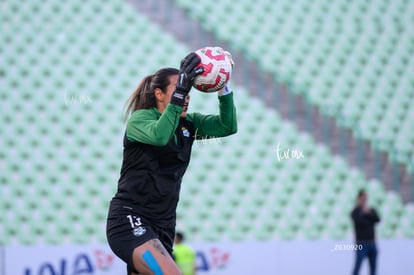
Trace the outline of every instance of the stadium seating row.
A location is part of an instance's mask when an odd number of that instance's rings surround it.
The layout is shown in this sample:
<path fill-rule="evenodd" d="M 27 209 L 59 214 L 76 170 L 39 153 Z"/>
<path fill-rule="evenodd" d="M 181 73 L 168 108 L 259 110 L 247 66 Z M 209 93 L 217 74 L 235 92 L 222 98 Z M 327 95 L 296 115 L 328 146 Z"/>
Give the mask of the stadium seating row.
<path fill-rule="evenodd" d="M 0 67 L 0 79 L 5 88 L 0 90 L 1 125 L 0 130 L 0 170 L 0 187 L 2 191 L 0 222 L 0 243 L 5 245 L 47 243 L 57 244 L 70 243 L 105 242 L 105 222 L 108 203 L 115 191 L 121 162 L 123 129 L 122 112 L 124 102 L 142 77 L 163 66 L 176 66 L 187 50 L 183 45 L 122 2 L 103 5 L 98 1 L 85 2 L 77 1 L 55 1 L 18 3 L 6 2 L 2 4 L 2 14 L 1 53 L 5 58 Z M 343 159 L 331 155 L 328 149 L 280 118 L 275 111 L 267 109 L 261 101 L 250 97 L 242 87 L 235 87 L 235 98 L 238 110 L 239 130 L 238 135 L 222 139 L 199 140 L 194 145 L 192 161 L 183 182 L 178 212 L 178 228 L 187 232 L 190 240 L 210 240 L 339 239 L 350 237 L 352 233 L 349 216 L 358 188 L 368 188 L 372 202 L 384 216 L 378 232 L 383 238 L 414 237 L 414 206 L 402 204 L 400 197 L 384 190 L 380 182 L 365 179 L 360 172 L 347 166 Z M 217 113 L 217 100 L 215 94 L 203 94 L 192 91 L 191 111 L 206 113 Z M 289 20 L 290 5 L 285 4 L 286 16 L 278 13 L 277 20 Z M 260 15 L 259 5 L 249 5 Z M 264 5 L 269 9 L 274 4 L 268 0 Z M 285 158 L 288 148 L 290 160 Z M 205 0 L 199 4 L 209 6 Z M 250 48 L 246 53 L 255 54 Z"/>
<path fill-rule="evenodd" d="M 412 57 L 414 50 L 414 4 L 410 1 L 399 0 L 395 1 L 381 0 L 366 2 L 332 1 L 296 1 L 284 0 L 276 2 L 261 0 L 253 2 L 244 0 L 235 5 L 229 2 L 217 8 L 215 3 L 206 0 L 200 1 L 195 5 L 189 0 L 180 0 L 177 2 L 207 29 L 260 64 L 263 70 L 270 72 L 283 83 L 291 83 L 291 91 L 303 94 L 311 103 L 321 107 L 324 113 L 335 116 L 342 126 L 356 130 L 358 137 L 372 142 L 376 149 L 390 154 L 393 160 L 411 167 L 414 154 L 414 124 L 411 119 L 414 92 L 414 62 Z"/>

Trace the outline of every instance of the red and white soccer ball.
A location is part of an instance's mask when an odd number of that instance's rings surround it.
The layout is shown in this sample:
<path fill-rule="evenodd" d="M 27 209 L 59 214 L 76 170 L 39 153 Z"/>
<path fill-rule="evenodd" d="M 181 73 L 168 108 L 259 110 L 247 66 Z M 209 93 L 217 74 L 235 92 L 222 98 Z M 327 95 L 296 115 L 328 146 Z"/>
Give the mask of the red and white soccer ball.
<path fill-rule="evenodd" d="M 200 75 L 195 78 L 194 81 L 193 86 L 197 89 L 203 92 L 215 92 L 223 88 L 228 81 L 230 80 L 232 71 L 232 65 L 229 54 L 219 47 L 204 47 L 194 52 L 202 59 L 200 63 L 197 67 L 201 66 L 204 68 L 204 72 Z"/>

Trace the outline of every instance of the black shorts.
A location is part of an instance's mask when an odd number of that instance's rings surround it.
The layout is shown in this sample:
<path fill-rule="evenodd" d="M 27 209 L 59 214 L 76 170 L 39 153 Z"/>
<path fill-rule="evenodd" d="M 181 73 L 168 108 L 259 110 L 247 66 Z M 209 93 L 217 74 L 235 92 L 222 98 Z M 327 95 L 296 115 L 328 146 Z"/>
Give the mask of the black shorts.
<path fill-rule="evenodd" d="M 159 239 L 167 251 L 172 257 L 172 250 L 175 233 L 175 227 L 163 228 L 155 226 L 137 213 L 131 205 L 125 204 L 114 199 L 110 204 L 106 229 L 107 239 L 110 247 L 115 254 L 127 264 L 128 273 L 134 270 L 132 262 L 132 255 L 135 248 L 152 239 Z"/>

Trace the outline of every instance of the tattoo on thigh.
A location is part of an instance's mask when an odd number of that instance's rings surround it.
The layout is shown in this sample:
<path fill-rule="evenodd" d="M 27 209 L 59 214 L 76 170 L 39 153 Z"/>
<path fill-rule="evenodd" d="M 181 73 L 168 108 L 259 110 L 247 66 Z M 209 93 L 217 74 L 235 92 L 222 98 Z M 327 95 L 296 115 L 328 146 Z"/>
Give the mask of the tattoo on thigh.
<path fill-rule="evenodd" d="M 159 252 L 163 255 L 166 256 L 168 255 L 168 253 L 164 247 L 158 239 L 155 239 L 151 240 L 151 245 Z"/>

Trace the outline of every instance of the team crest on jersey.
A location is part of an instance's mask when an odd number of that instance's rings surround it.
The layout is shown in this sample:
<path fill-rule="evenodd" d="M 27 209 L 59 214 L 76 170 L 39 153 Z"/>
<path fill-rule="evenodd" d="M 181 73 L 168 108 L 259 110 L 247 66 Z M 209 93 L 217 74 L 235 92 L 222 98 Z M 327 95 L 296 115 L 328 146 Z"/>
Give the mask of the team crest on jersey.
<path fill-rule="evenodd" d="M 184 136 L 186 137 L 190 137 L 190 133 L 187 128 L 183 127 L 181 129 L 183 133 Z"/>
<path fill-rule="evenodd" d="M 138 237 L 141 236 L 146 233 L 146 231 L 145 227 L 141 226 L 138 227 L 133 229 L 133 234 Z"/>

